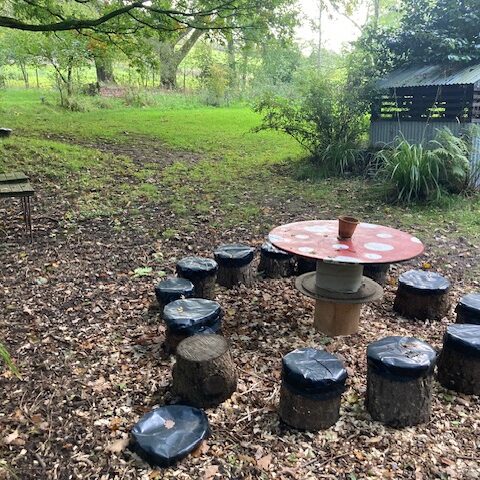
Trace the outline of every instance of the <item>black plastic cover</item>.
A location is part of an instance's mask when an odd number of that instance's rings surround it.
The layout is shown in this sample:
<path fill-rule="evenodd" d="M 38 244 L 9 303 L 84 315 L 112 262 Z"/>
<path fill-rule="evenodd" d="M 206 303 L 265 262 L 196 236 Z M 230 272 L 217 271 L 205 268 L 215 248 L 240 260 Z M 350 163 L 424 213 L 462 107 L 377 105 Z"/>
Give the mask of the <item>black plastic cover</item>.
<path fill-rule="evenodd" d="M 338 395 L 344 391 L 347 374 L 342 362 L 335 356 L 325 351 L 312 348 L 301 348 L 293 351 L 283 357 L 282 362 L 282 377 L 287 386 L 296 393 L 304 396 L 329 394 Z"/>
<path fill-rule="evenodd" d="M 271 242 L 267 241 L 265 242 L 264 242 L 261 248 L 261 252 L 266 256 L 272 258 L 280 259 L 293 258 L 293 255 L 289 253 L 274 246 Z"/>
<path fill-rule="evenodd" d="M 397 378 L 398 377 L 418 378 L 424 376 L 426 376 L 432 372 L 436 362 L 436 351 L 427 343 L 413 337 L 389 336 L 370 344 L 367 348 L 367 357 L 368 365 L 378 374 Z"/>
<path fill-rule="evenodd" d="M 197 298 L 191 298 L 173 301 L 164 307 L 163 317 L 168 327 L 171 331 L 190 335 L 204 331 L 208 327 L 214 330 L 218 331 L 222 313 L 221 307 L 217 302 L 209 300 Z"/>
<path fill-rule="evenodd" d="M 410 270 L 400 275 L 398 284 L 405 288 L 413 290 L 418 294 L 439 294 L 446 293 L 450 287 L 450 283 L 448 279 L 435 272 L 420 270 Z"/>
<path fill-rule="evenodd" d="M 444 347 L 448 346 L 466 354 L 473 356 L 480 357 L 480 325 L 462 324 L 456 324 L 447 326 L 447 330 L 444 336 Z"/>
<path fill-rule="evenodd" d="M 462 314 L 462 321 L 465 323 L 475 324 L 480 325 L 480 293 L 471 293 L 461 298 L 456 308 L 456 312 Z"/>
<path fill-rule="evenodd" d="M 220 245 L 214 252 L 214 256 L 217 262 L 224 266 L 239 267 L 247 265 L 253 260 L 255 249 L 247 245 L 241 244 L 228 244 L 224 245 Z"/>
<path fill-rule="evenodd" d="M 162 467 L 168 467 L 185 457 L 199 446 L 203 439 L 207 437 L 210 432 L 208 420 L 204 411 L 189 406 L 179 405 L 167 405 L 154 410 L 143 416 L 132 429 L 133 449 L 144 459 L 150 463 Z"/>
<path fill-rule="evenodd" d="M 192 281 L 205 278 L 215 274 L 218 269 L 218 265 L 216 261 L 209 258 L 189 256 L 182 259 L 177 262 L 176 267 L 177 274 Z"/>
<path fill-rule="evenodd" d="M 188 279 L 176 277 L 169 277 L 159 283 L 155 288 L 155 294 L 159 303 L 167 304 L 183 297 L 188 298 L 193 296 L 194 290 L 194 285 Z"/>

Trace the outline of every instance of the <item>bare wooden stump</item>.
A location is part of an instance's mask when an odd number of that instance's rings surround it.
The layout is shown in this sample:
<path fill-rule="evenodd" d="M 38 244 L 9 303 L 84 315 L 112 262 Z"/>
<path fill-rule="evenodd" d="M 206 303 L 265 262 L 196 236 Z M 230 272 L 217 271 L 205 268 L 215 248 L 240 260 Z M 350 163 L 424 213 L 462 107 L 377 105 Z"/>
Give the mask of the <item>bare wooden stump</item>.
<path fill-rule="evenodd" d="M 438 380 L 444 387 L 454 391 L 469 394 L 480 395 L 480 325 L 459 324 L 448 326 L 444 339 L 443 348 L 438 361 L 438 371 L 437 376 Z"/>
<path fill-rule="evenodd" d="M 199 298 L 214 299 L 215 295 L 215 286 L 218 267 L 217 263 L 213 259 L 198 257 L 186 257 L 177 262 L 176 269 L 178 276 L 190 280 L 194 286 L 195 296 Z"/>
<path fill-rule="evenodd" d="M 317 264 L 316 260 L 313 260 L 305 257 L 299 256 L 297 256 L 297 275 L 301 275 L 307 273 L 316 271 L 317 265 Z"/>
<path fill-rule="evenodd" d="M 341 400 L 341 396 L 339 396 L 322 400 L 314 397 L 309 397 L 295 393 L 291 390 L 282 382 L 280 396 L 279 415 L 283 422 L 294 428 L 302 430 L 316 431 L 328 428 L 336 423 L 339 417 L 339 412 Z"/>
<path fill-rule="evenodd" d="M 440 319 L 447 315 L 450 305 L 448 296 L 448 292 L 450 287 L 450 282 L 439 274 L 417 270 L 412 270 L 401 275 L 399 279 L 399 283 L 393 309 L 405 317 L 422 320 L 429 319 L 433 320 Z"/>
<path fill-rule="evenodd" d="M 182 333 L 173 331 L 167 327 L 165 335 L 165 340 L 163 344 L 163 348 L 168 355 L 175 354 L 175 353 L 179 344 L 184 340 L 194 335 L 202 335 L 205 333 L 201 332 L 195 334 L 187 333 Z M 221 335 L 223 331 L 220 329 L 209 329 L 206 334 L 213 334 L 213 333 Z"/>
<path fill-rule="evenodd" d="M 363 275 L 370 278 L 376 282 L 381 285 L 385 285 L 390 267 L 390 264 L 364 264 Z"/>
<path fill-rule="evenodd" d="M 235 267 L 225 266 L 219 265 L 219 268 L 217 276 L 217 282 L 218 284 L 227 288 L 231 288 L 237 285 L 243 284 L 247 286 L 251 286 L 254 281 L 254 273 L 250 264 L 239 267 Z"/>
<path fill-rule="evenodd" d="M 366 407 L 372 418 L 393 427 L 402 427 L 419 424 L 428 421 L 430 413 L 432 390 L 433 371 L 436 359 L 436 353 L 428 344 L 413 337 L 390 336 L 372 343 L 367 347 L 367 380 Z"/>
<path fill-rule="evenodd" d="M 230 397 L 236 389 L 237 377 L 235 366 L 230 353 L 227 341 L 219 335 L 197 335 L 186 339 L 178 345 L 176 355 L 176 363 L 173 369 L 173 391 L 189 405 L 205 408 L 215 407 Z"/>

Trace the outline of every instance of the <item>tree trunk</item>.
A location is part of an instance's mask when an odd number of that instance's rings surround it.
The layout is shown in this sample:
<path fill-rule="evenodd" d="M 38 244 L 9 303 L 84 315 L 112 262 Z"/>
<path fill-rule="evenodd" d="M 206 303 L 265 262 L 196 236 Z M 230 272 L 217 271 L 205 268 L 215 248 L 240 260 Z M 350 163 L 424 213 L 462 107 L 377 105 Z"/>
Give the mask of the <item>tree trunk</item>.
<path fill-rule="evenodd" d="M 231 88 L 236 88 L 237 84 L 237 72 L 236 63 L 235 50 L 235 46 L 232 33 L 230 33 L 227 37 L 228 62 L 229 64 L 229 82 Z"/>
<path fill-rule="evenodd" d="M 99 84 L 111 83 L 115 84 L 116 83 L 113 72 L 113 63 L 111 59 L 104 57 L 95 55 L 94 58 L 97 80 Z"/>
<path fill-rule="evenodd" d="M 22 61 L 19 62 L 25 86 L 25 88 L 29 88 L 29 78 L 25 63 Z"/>

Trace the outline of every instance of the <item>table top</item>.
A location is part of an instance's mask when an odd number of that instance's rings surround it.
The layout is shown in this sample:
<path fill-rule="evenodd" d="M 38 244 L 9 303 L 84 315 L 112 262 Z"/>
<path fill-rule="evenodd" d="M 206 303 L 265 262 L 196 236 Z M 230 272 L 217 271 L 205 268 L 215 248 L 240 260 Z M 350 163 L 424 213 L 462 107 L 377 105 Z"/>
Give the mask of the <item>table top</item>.
<path fill-rule="evenodd" d="M 0 183 L 17 183 L 28 182 L 28 177 L 22 172 L 9 172 L 7 173 L 0 173 Z"/>
<path fill-rule="evenodd" d="M 287 224 L 274 228 L 270 233 L 268 237 L 271 243 L 277 247 L 290 253 L 317 260 L 323 260 L 330 263 L 351 263 L 364 264 L 393 263 L 408 260 L 421 254 L 424 250 L 424 246 L 418 238 L 400 230 L 371 223 L 359 223 L 351 239 L 345 240 L 338 240 L 338 220 L 314 220 Z"/>
<path fill-rule="evenodd" d="M 0 197 L 22 197 L 31 196 L 34 194 L 34 190 L 30 183 L 26 182 L 20 183 L 0 183 Z"/>

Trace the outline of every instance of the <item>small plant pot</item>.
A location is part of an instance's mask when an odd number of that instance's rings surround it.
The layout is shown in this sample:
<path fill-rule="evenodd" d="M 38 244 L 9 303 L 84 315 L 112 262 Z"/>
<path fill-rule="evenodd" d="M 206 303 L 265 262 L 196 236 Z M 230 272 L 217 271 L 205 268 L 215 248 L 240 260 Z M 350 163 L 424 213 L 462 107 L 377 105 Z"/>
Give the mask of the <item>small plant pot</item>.
<path fill-rule="evenodd" d="M 340 216 L 338 219 L 339 223 L 338 232 L 338 239 L 347 239 L 351 238 L 356 228 L 360 221 L 356 218 L 348 216 Z"/>

